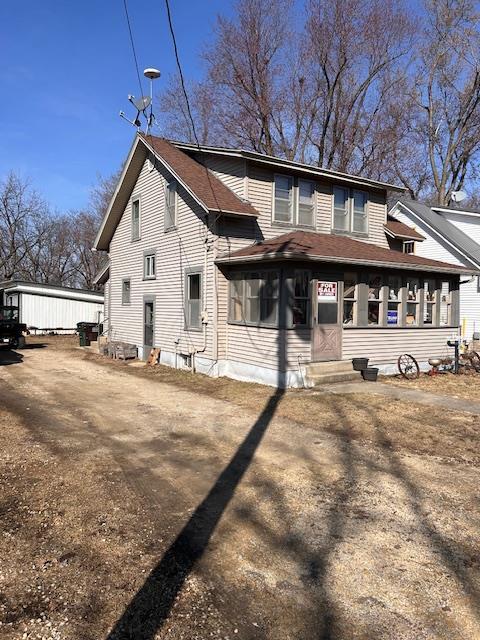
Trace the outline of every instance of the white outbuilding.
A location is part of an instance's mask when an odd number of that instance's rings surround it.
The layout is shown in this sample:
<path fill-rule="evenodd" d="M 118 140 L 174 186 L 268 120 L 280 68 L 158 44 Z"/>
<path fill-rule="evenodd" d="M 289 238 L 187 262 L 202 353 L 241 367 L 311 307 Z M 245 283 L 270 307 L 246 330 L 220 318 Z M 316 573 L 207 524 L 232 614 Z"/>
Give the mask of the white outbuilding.
<path fill-rule="evenodd" d="M 26 324 L 30 331 L 66 333 L 74 333 L 78 322 L 102 322 L 104 315 L 104 293 L 81 289 L 21 281 L 9 281 L 0 283 L 0 305 L 7 306 L 14 306 L 19 308 L 19 322 Z"/>

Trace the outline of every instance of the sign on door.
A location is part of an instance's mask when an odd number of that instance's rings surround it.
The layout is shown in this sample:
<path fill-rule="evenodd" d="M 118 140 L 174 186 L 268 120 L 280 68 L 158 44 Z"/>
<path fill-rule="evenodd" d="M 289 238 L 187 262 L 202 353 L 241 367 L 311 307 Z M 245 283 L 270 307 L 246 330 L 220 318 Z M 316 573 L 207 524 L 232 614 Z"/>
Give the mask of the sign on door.
<path fill-rule="evenodd" d="M 317 294 L 318 302 L 337 302 L 337 282 L 323 281 L 318 281 L 317 286 Z"/>

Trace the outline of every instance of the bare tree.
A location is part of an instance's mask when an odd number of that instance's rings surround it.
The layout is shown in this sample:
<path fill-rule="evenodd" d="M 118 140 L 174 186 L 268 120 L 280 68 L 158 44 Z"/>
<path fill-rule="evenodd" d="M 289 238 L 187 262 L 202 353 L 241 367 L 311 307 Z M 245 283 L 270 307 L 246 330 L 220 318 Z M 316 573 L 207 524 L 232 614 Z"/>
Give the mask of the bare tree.
<path fill-rule="evenodd" d="M 431 0 L 427 3 L 428 24 L 424 32 L 424 38 L 418 70 L 415 80 L 414 93 L 417 102 L 416 127 L 414 133 L 414 142 L 425 146 L 429 166 L 431 197 L 438 205 L 449 205 L 453 191 L 463 188 L 467 179 L 476 178 L 480 145 L 480 16 L 474 3 L 467 0 Z"/>
<path fill-rule="evenodd" d="M 2 279 L 9 279 L 18 276 L 30 250 L 41 245 L 47 233 L 47 226 L 44 220 L 50 216 L 47 204 L 31 187 L 28 181 L 11 172 L 0 184 L 0 271 Z"/>

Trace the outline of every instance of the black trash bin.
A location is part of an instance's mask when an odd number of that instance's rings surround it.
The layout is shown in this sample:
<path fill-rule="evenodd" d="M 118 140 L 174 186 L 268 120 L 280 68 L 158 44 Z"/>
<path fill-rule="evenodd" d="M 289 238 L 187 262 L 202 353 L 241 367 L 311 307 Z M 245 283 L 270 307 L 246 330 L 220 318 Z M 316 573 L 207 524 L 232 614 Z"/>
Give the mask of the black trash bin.
<path fill-rule="evenodd" d="M 77 325 L 77 331 L 79 334 L 79 342 L 80 346 L 90 346 L 91 341 L 97 339 L 98 333 L 98 327 L 97 323 L 91 322 L 78 322 Z"/>

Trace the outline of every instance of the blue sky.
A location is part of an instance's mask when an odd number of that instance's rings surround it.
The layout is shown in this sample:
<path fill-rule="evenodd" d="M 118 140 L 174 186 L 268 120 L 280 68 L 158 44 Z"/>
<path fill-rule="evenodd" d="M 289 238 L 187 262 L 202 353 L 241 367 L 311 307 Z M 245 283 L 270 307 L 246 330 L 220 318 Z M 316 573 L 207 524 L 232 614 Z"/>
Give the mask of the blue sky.
<path fill-rule="evenodd" d="M 3 3 L 0 12 L 0 84 L 2 96 L 0 103 L 0 178 L 12 169 L 31 179 L 34 185 L 58 211 L 82 208 L 87 203 L 90 189 L 99 173 L 106 176 L 118 169 L 127 153 L 135 130 L 117 116 L 120 109 L 133 116 L 134 112 L 127 100 L 127 93 L 138 94 L 138 85 L 122 0 L 24 0 Z M 158 67 L 163 75 L 156 85 L 158 94 L 176 68 L 163 0 L 144 2 L 129 0 L 128 4 L 140 69 L 150 66 Z M 198 53 L 214 25 L 217 12 L 229 13 L 231 3 L 224 0 L 169 0 L 183 69 L 187 77 L 196 77 L 202 69 Z"/>

